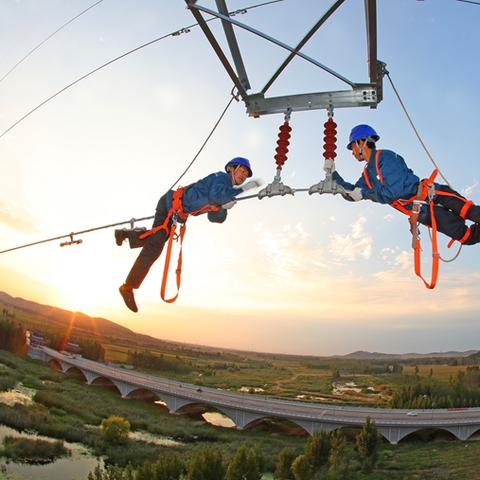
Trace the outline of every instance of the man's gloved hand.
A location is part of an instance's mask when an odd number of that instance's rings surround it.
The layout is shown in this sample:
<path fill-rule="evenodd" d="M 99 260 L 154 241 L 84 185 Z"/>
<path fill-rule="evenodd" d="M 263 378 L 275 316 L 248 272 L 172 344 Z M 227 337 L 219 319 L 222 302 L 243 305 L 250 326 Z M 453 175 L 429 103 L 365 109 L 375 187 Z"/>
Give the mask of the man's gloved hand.
<path fill-rule="evenodd" d="M 360 187 L 357 187 L 352 190 L 348 191 L 348 190 L 344 193 L 342 194 L 343 198 L 349 201 L 359 201 L 363 199 L 363 196 Z"/>
<path fill-rule="evenodd" d="M 241 188 L 244 192 L 248 190 L 260 187 L 263 183 L 260 179 L 254 179 L 247 182 L 243 185 L 242 184 Z"/>
<path fill-rule="evenodd" d="M 328 172 L 333 173 L 335 170 L 335 163 L 333 159 L 325 159 L 323 168 L 325 172 Z"/>
<path fill-rule="evenodd" d="M 227 210 L 232 208 L 237 202 L 237 200 L 235 199 L 231 200 L 231 201 L 221 205 L 223 209 L 225 209 Z"/>

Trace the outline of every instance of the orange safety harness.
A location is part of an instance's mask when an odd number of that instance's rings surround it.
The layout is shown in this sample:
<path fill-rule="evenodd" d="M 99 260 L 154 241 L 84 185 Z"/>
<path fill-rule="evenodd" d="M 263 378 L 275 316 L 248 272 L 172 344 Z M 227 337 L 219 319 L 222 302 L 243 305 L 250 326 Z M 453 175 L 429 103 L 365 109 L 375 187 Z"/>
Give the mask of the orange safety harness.
<path fill-rule="evenodd" d="M 439 170 L 435 169 L 428 179 L 424 179 L 420 181 L 417 194 L 408 199 L 398 199 L 391 202 L 391 206 L 409 217 L 410 229 L 412 236 L 412 247 L 414 250 L 414 267 L 416 275 L 421 278 L 427 288 L 432 289 L 435 287 L 438 277 L 440 256 L 438 251 L 437 232 L 437 224 L 434 212 L 434 206 L 433 197 L 437 195 L 454 197 L 464 202 L 464 204 L 459 214 L 464 220 L 469 209 L 473 204 L 473 202 L 453 193 L 434 189 L 434 182 Z M 424 278 L 421 272 L 421 247 L 418 229 L 418 218 L 420 211 L 421 205 L 427 203 L 427 197 L 430 211 L 432 233 L 431 237 L 432 245 L 432 267 L 430 283 Z M 379 165 L 379 157 L 383 150 L 377 150 L 374 157 L 377 176 L 379 181 L 383 186 L 384 180 Z M 367 172 L 368 161 L 362 175 L 369 189 L 374 190 Z M 471 233 L 470 227 L 468 228 L 464 236 L 458 241 L 462 244 L 468 239 Z M 450 248 L 455 240 L 452 238 L 447 247 Z M 412 209 L 405 208 L 412 203 Z"/>
<path fill-rule="evenodd" d="M 185 212 L 183 208 L 183 195 L 187 187 L 179 187 L 172 195 L 172 205 L 163 223 L 143 233 L 139 238 L 144 239 L 162 230 L 164 230 L 168 236 L 168 242 L 163 274 L 161 288 L 161 299 L 168 303 L 172 303 L 178 298 L 181 281 L 182 259 L 182 249 L 183 241 L 186 229 L 186 222 L 189 216 L 195 216 L 209 212 L 217 212 L 222 208 L 217 205 L 210 205 L 208 204 L 201 208 L 192 212 Z M 179 242 L 179 253 L 176 272 L 176 279 L 177 291 L 176 295 L 170 298 L 166 298 L 165 295 L 171 256 L 172 245 L 174 240 Z M 176 231 L 178 221 L 181 223 L 180 230 L 177 235 Z"/>

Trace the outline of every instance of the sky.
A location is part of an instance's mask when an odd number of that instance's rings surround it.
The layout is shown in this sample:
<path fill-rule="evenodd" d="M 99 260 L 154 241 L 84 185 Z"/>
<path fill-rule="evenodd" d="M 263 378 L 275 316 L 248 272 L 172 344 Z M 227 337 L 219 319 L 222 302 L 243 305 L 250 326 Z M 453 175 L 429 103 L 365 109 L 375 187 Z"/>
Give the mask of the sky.
<path fill-rule="evenodd" d="M 478 349 L 480 295 L 479 246 L 464 247 L 457 261 L 441 264 L 438 287 L 428 291 L 414 274 L 407 218 L 390 207 L 365 201 L 350 204 L 339 196 L 298 194 L 294 196 L 238 202 L 223 225 L 210 224 L 204 216 L 189 220 L 184 246 L 184 264 L 180 297 L 174 304 L 163 304 L 159 294 L 164 257 L 153 268 L 136 296 L 140 311 L 137 315 L 126 309 L 118 291 L 139 251 L 115 245 L 112 228 L 82 236 L 83 244 L 61 248 L 54 242 L 0 255 L 0 290 L 30 300 L 109 319 L 138 332 L 170 340 L 257 351 L 320 355 L 343 354 L 357 350 L 388 352 L 421 352 Z M 0 139 L 0 250 L 71 232 L 152 215 L 157 202 L 192 159 L 230 98 L 232 83 L 198 26 L 185 34 L 164 39 L 101 70 L 49 102 Z M 378 0 L 378 58 L 384 61 L 422 137 L 451 185 L 478 203 L 480 199 L 478 153 L 480 92 L 478 59 L 480 6 L 453 0 Z M 48 41 L 0 83 L 0 132 L 49 96 L 92 69 L 141 44 L 196 22 L 182 0 L 104 0 Z M 249 118 L 242 103 L 235 101 L 197 161 L 181 181 L 185 185 L 221 169 L 228 160 L 239 155 L 251 159 L 255 177 L 271 183 L 275 172 L 274 156 L 281 114 Z M 338 143 L 336 167 L 346 180 L 357 180 L 362 167 L 345 148 L 351 127 L 360 123 L 370 123 L 380 135 L 379 147 L 397 151 L 420 177 L 428 176 L 433 168 L 408 123 L 389 83 L 384 79 L 384 100 L 375 108 L 335 109 Z M 0 77 L 41 40 L 94 2 L 83 0 L 1 0 L 0 5 Z M 363 1 L 347 0 L 304 48 L 303 52 L 356 83 L 368 82 L 366 35 Z M 309 187 L 323 178 L 323 127 L 325 110 L 293 113 L 290 151 L 281 177 L 285 184 L 298 188 Z M 294 46 L 333 2 L 321 0 L 287 0 L 251 10 L 234 18 Z M 268 92 L 270 96 L 349 89 L 346 84 L 297 57 Z M 253 93 L 260 90 L 289 52 L 236 28 Z M 423 230 L 423 271 L 429 276 L 431 255 L 427 231 Z M 447 238 L 440 238 L 442 257 L 451 258 L 458 248 L 446 249 Z M 251 5 L 256 2 L 228 0 L 230 11 Z M 222 45 L 226 45 L 220 23 L 209 23 Z M 199 0 L 200 4 L 214 9 L 215 1 Z"/>

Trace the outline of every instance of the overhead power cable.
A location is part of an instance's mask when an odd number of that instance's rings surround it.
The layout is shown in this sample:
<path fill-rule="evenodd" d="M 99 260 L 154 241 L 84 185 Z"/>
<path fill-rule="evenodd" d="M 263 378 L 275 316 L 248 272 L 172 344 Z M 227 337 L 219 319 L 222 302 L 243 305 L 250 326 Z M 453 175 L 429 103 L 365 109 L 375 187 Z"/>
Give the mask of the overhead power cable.
<path fill-rule="evenodd" d="M 104 0 L 99 0 L 69 20 L 58 28 L 39 43 L 33 48 L 23 57 L 8 70 L 0 79 L 0 83 L 22 63 L 31 55 L 50 39 L 54 36 L 64 28 L 71 23 L 103 1 Z"/>
<path fill-rule="evenodd" d="M 190 29 L 198 26 L 198 22 L 182 28 L 154 39 L 141 45 L 118 56 L 94 69 L 83 75 L 59 90 L 33 108 L 16 121 L 0 134 L 0 139 L 36 111 L 59 95 L 72 87 L 93 74 L 127 56 L 159 41 L 172 36 L 178 36 L 184 33 L 189 33 Z M 263 6 L 283 1 L 285 0 L 270 0 L 272 1 L 264 2 L 230 12 L 229 15 L 232 16 L 245 13 L 249 10 Z M 213 18 L 207 19 L 206 23 L 218 19 L 214 16 Z"/>
<path fill-rule="evenodd" d="M 442 178 L 450 188 L 452 188 L 450 184 L 446 178 L 441 171 L 439 167 L 433 158 L 421 137 L 410 115 L 407 110 L 405 105 L 400 96 L 387 70 L 385 70 L 385 74 L 387 77 L 398 100 L 407 118 L 416 136 L 426 153 L 432 163 L 439 173 Z M 462 249 L 462 245 L 461 242 L 456 254 L 452 258 L 446 259 L 441 256 L 439 257 L 444 263 L 448 263 L 452 262 L 457 259 Z M 430 229 L 429 230 L 430 237 L 431 236 Z"/>
<path fill-rule="evenodd" d="M 151 220 L 155 216 L 146 216 L 148 217 L 134 218 L 128 220 L 101 226 L 57 236 L 4 250 L 0 252 L 0 254 L 49 242 L 70 238 L 70 240 L 59 245 L 63 246 L 81 243 L 81 240 L 74 240 L 74 237 L 83 234 L 114 227 L 129 224 L 133 227 L 134 223 L 147 220 Z M 170 189 L 173 189 L 175 186 L 187 172 L 197 159 L 225 115 L 233 100 L 238 100 L 238 96 L 234 95 L 232 90 L 230 99 L 199 149 L 190 163 L 180 176 L 175 182 Z"/>
<path fill-rule="evenodd" d="M 456 0 L 462 2 L 476 5 L 480 5 L 480 2 L 471 0 Z"/>
<path fill-rule="evenodd" d="M 437 164 L 421 137 L 410 115 L 407 110 L 405 105 L 400 96 L 398 91 L 395 86 L 390 76 L 389 72 L 385 70 L 385 73 L 399 102 L 416 136 L 427 155 L 430 160 L 439 173 L 442 178 L 450 188 L 452 188 L 450 184 L 446 178 L 441 171 L 440 167 Z"/>

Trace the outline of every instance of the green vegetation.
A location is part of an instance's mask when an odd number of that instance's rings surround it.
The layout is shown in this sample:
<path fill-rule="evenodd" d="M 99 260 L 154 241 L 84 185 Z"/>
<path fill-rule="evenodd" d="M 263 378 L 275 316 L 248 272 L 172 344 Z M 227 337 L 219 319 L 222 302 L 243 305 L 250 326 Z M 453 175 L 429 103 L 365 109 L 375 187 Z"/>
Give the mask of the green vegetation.
<path fill-rule="evenodd" d="M 431 379 L 421 382 L 418 376 L 418 370 L 416 376 L 418 381 L 415 385 L 403 386 L 393 394 L 390 404 L 393 408 L 416 408 L 420 409 L 441 408 L 476 407 L 480 406 L 480 373 L 479 366 L 470 366 L 463 370 L 458 371 L 456 377 L 450 377 L 449 383 L 442 383 Z"/>
<path fill-rule="evenodd" d="M 360 456 L 364 473 L 365 472 L 369 472 L 373 470 L 378 458 L 378 448 L 381 440 L 375 424 L 368 416 L 366 422 L 364 425 L 361 432 L 356 436 L 356 449 Z"/>
<path fill-rule="evenodd" d="M 103 419 L 101 423 L 102 433 L 102 438 L 108 443 L 116 445 L 121 445 L 127 443 L 129 435 L 130 429 L 130 425 L 129 421 L 121 417 L 117 416 L 110 416 L 109 418 Z"/>
<path fill-rule="evenodd" d="M 251 432 L 212 427 L 200 420 L 198 413 L 191 416 L 172 416 L 153 403 L 121 399 L 116 389 L 85 385 L 82 379 L 75 379 L 48 369 L 46 364 L 25 360 L 0 350 L 0 390 L 10 389 L 19 382 L 36 390 L 33 404 L 9 407 L 0 403 L 0 422 L 19 430 L 33 430 L 50 437 L 84 443 L 97 455 L 104 456 L 107 467 L 90 473 L 89 480 L 136 480 L 162 478 L 176 480 L 258 478 L 265 472 L 275 472 L 275 478 L 285 479 L 414 480 L 478 478 L 477 460 L 480 454 L 480 442 L 447 441 L 437 437 L 435 442 L 417 441 L 422 438 L 429 439 L 435 432 L 418 432 L 394 447 L 381 442 L 373 422 L 368 422 L 361 431 L 343 429 L 334 433 L 319 432 L 311 438 L 294 436 L 301 428 L 273 419 L 267 419 Z M 75 339 L 93 347 L 90 356 L 128 363 L 138 370 L 186 382 L 234 391 L 243 387 L 246 395 L 253 393 L 327 403 L 378 406 L 392 405 L 405 408 L 459 407 L 480 405 L 480 387 L 479 354 L 471 358 L 408 360 L 361 360 L 350 358 L 321 358 L 236 352 L 174 344 L 154 340 L 137 343 L 123 339 L 101 344 L 87 333 L 75 332 Z M 0 329 L 4 328 L 3 342 L 19 353 L 10 338 L 19 338 L 29 319 L 24 312 L 7 313 L 0 320 Z M 129 430 L 180 440 L 181 445 L 167 448 L 128 437 Z M 61 332 L 50 329 L 51 340 L 66 338 Z M 32 322 L 50 327 L 39 316 Z"/>
<path fill-rule="evenodd" d="M 21 438 L 15 438 L 10 436 L 4 437 L 3 447 L 3 451 L 1 451 L 1 455 L 18 462 L 31 463 L 49 463 L 60 457 L 71 454 L 69 450 L 65 448 L 62 441 L 58 441 L 52 442 L 39 439 Z"/>
<path fill-rule="evenodd" d="M 9 351 L 18 355 L 24 355 L 26 352 L 26 333 L 24 329 L 6 309 L 3 309 L 0 319 L 0 349 Z"/>

